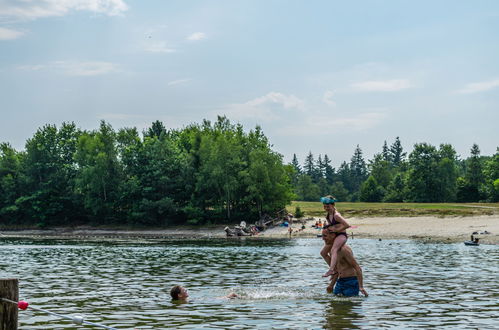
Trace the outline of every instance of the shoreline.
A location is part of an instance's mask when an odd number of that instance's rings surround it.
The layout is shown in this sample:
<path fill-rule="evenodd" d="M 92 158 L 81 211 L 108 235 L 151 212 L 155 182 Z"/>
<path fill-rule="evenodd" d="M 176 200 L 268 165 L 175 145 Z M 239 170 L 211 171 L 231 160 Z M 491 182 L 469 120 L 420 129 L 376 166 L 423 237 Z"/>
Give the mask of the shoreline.
<path fill-rule="evenodd" d="M 491 215 L 489 216 L 461 217 L 436 217 L 428 216 L 414 217 L 358 218 L 352 217 L 347 220 L 352 227 L 346 230 L 350 237 L 357 238 L 392 239 L 406 239 L 425 240 L 439 242 L 461 242 L 469 240 L 473 232 L 480 233 L 474 236 L 480 239 L 480 244 L 499 244 L 499 215 Z M 226 238 L 223 228 L 227 225 L 212 226 L 205 227 L 194 227 L 182 226 L 163 229 L 104 229 L 85 226 L 72 228 L 61 227 L 39 230 L 34 229 L 22 230 L 0 230 L 0 238 L 33 238 L 56 239 L 82 239 L 89 240 L 98 239 L 102 240 L 115 239 L 195 239 Z M 317 237 L 322 231 L 312 227 L 320 218 L 316 217 L 305 220 L 305 229 L 301 230 L 302 223 L 295 219 L 292 228 L 291 238 Z M 244 237 L 249 239 L 268 238 L 289 238 L 288 227 L 281 227 L 277 226 L 266 230 L 258 235 Z"/>

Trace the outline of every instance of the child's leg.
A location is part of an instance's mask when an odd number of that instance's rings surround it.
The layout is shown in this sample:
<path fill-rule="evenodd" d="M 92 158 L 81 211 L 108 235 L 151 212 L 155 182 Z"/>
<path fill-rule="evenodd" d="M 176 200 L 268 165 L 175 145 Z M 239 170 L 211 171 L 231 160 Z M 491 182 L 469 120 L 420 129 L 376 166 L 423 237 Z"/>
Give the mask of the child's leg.
<path fill-rule="evenodd" d="M 332 264 L 331 263 L 330 252 L 332 248 L 332 245 L 325 244 L 320 253 L 323 258 L 328 265 Z"/>
<path fill-rule="evenodd" d="M 330 267 L 328 271 L 323 276 L 323 277 L 327 277 L 334 274 L 335 272 L 336 265 L 337 259 L 337 254 L 340 248 L 346 243 L 347 239 L 348 238 L 344 235 L 338 235 L 335 239 L 332 247 L 330 253 Z"/>

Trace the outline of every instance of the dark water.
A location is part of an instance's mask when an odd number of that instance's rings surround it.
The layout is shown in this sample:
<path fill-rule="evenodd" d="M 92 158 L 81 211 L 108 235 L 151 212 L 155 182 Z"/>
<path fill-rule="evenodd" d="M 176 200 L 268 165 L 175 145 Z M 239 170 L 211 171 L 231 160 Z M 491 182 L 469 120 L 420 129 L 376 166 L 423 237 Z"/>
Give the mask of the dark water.
<path fill-rule="evenodd" d="M 94 242 L 0 239 L 0 278 L 20 278 L 20 296 L 34 306 L 63 314 L 83 314 L 86 320 L 118 328 L 154 329 L 175 328 L 234 328 L 319 329 L 323 328 L 346 329 L 413 328 L 441 328 L 499 329 L 499 246 L 468 247 L 461 244 L 441 244 L 402 240 L 383 241 L 355 239 L 348 241 L 364 271 L 366 291 L 371 295 L 367 298 L 339 298 L 325 293 L 326 281 L 321 276 L 327 267 L 318 255 L 323 242 L 317 239 L 269 240 L 176 240 L 132 242 Z M 79 326 L 29 309 L 19 313 L 20 329 L 74 329 Z M 187 305 L 170 303 L 169 288 L 180 283 L 189 289 L 191 300 Z M 220 297 L 232 291 L 239 293 L 243 299 L 227 300 Z"/>

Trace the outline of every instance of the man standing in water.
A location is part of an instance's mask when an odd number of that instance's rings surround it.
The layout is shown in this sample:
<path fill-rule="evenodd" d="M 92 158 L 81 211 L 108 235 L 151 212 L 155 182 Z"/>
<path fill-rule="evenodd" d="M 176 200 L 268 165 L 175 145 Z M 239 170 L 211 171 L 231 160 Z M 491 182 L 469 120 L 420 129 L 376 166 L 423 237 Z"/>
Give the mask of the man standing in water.
<path fill-rule="evenodd" d="M 367 297 L 368 295 L 366 291 L 363 287 L 363 277 L 362 270 L 353 255 L 351 248 L 346 244 L 338 251 L 337 270 L 339 272 L 331 277 L 331 281 L 327 289 L 329 293 L 333 292 L 334 287 L 334 294 L 350 297 L 351 296 L 358 296 L 360 291 Z M 322 232 L 322 237 L 326 244 L 332 245 L 336 236 L 328 231 L 326 228 Z M 330 254 L 325 259 L 326 263 L 330 266 Z"/>

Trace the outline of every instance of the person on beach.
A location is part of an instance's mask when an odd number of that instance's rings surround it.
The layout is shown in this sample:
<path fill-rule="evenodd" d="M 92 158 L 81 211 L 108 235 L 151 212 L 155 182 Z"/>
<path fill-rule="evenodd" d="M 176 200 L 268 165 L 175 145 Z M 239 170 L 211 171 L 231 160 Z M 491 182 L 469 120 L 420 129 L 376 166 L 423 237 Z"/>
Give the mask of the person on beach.
<path fill-rule="evenodd" d="M 329 270 L 322 276 L 325 277 L 331 276 L 336 273 L 335 269 L 337 260 L 337 256 L 339 249 L 347 242 L 347 234 L 345 230 L 350 227 L 350 226 L 336 209 L 334 203 L 338 201 L 334 196 L 328 195 L 320 199 L 323 204 L 324 210 L 327 212 L 325 224 L 323 228 L 328 230 L 330 233 L 334 233 L 336 237 L 332 246 L 326 243 L 320 253 L 322 257 L 326 260 L 326 257 L 330 256 Z"/>
<path fill-rule="evenodd" d="M 338 259 L 337 272 L 332 277 L 327 289 L 328 294 L 332 292 L 336 295 L 340 295 L 348 297 L 354 296 L 358 296 L 361 291 L 367 298 L 368 294 L 363 286 L 363 274 L 360 266 L 355 258 L 351 249 L 347 244 L 343 244 L 337 254 Z M 332 233 L 325 228 L 322 232 L 322 237 L 326 245 L 334 245 L 334 241 L 339 237 Z M 325 259 L 326 263 L 331 264 L 331 257 L 328 255 Z"/>
<path fill-rule="evenodd" d="M 187 289 L 182 286 L 178 285 L 176 285 L 171 288 L 170 293 L 173 302 L 174 301 L 183 302 L 187 302 L 189 297 L 189 293 L 188 293 Z M 225 298 L 230 299 L 237 298 L 241 297 L 239 295 L 233 292 L 221 298 Z"/>

